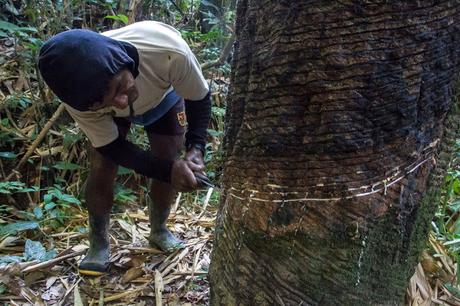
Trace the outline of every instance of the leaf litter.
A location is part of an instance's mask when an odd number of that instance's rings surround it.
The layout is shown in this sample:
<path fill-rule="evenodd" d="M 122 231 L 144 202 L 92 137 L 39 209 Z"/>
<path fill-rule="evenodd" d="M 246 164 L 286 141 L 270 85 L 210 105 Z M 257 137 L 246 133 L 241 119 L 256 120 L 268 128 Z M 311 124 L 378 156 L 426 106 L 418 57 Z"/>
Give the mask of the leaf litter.
<path fill-rule="evenodd" d="M 415 306 L 446 305 L 460 305 L 460 292 L 457 280 L 458 269 L 457 264 L 450 256 L 442 241 L 436 239 L 432 232 L 429 237 L 429 244 L 430 248 L 424 251 L 421 256 L 421 261 L 417 266 L 414 274 L 411 278 L 406 293 L 406 305 Z"/>
<path fill-rule="evenodd" d="M 0 302 L 15 305 L 196 305 L 207 305 L 209 298 L 208 270 L 210 262 L 213 226 L 216 214 L 216 207 L 206 204 L 206 210 L 196 209 L 204 206 L 195 204 L 193 210 L 179 205 L 168 220 L 168 225 L 173 233 L 186 241 L 186 247 L 168 254 L 148 246 L 147 240 L 149 229 L 147 210 L 139 207 L 111 215 L 110 239 L 111 243 L 110 270 L 105 276 L 97 277 L 79 276 L 77 268 L 88 247 L 87 235 L 74 231 L 78 227 L 86 227 L 87 221 L 85 213 L 74 207 L 79 220 L 75 221 L 62 232 L 49 235 L 38 235 L 41 242 L 28 239 L 29 231 L 21 232 L 19 236 L 3 236 L 0 245 L 0 256 L 22 256 L 27 252 L 31 253 L 25 262 L 16 262 L 0 265 L 0 282 L 5 289 L 0 295 Z M 199 202 L 199 194 L 196 194 L 195 202 Z M 57 252 L 51 257 L 51 252 Z M 31 246 L 36 247 L 30 251 Z"/>

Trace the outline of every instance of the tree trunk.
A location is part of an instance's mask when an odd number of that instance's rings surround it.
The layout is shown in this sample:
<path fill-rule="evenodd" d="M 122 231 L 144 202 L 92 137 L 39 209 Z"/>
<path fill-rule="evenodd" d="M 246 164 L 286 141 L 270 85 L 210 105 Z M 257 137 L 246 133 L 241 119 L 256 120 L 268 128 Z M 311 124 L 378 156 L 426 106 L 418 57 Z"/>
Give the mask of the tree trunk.
<path fill-rule="evenodd" d="M 211 283 L 211 305 L 402 305 L 408 280 L 413 273 L 420 253 L 426 245 L 427 235 L 439 193 L 438 188 L 450 159 L 449 147 L 453 146 L 459 127 L 459 116 L 455 86 L 459 65 L 460 22 L 459 1 L 354 1 L 273 1 L 239 0 L 237 11 L 237 34 L 226 122 L 226 157 L 221 204 L 217 225 L 210 275 Z"/>

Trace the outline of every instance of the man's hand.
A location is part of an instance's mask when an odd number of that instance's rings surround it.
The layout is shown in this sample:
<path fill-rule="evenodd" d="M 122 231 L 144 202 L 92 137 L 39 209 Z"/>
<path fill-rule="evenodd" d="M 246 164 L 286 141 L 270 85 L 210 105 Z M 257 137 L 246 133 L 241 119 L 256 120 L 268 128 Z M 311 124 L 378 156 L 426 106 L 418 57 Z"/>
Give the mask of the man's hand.
<path fill-rule="evenodd" d="M 203 155 L 201 151 L 196 148 L 191 148 L 191 149 L 187 151 L 185 158 L 186 161 L 190 161 L 197 165 L 202 166 L 204 171 L 204 164 Z"/>
<path fill-rule="evenodd" d="M 192 191 L 197 189 L 200 187 L 197 181 L 193 172 L 204 172 L 204 164 L 195 163 L 189 160 L 176 160 L 173 164 L 171 172 L 171 184 L 177 191 L 184 192 Z"/>

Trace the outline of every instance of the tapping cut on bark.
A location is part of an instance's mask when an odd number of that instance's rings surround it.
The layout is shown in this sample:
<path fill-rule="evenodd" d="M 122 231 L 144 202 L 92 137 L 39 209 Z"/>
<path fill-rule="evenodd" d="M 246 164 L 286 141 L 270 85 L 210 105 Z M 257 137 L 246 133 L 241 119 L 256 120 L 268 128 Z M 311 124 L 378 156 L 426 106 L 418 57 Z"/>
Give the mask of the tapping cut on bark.
<path fill-rule="evenodd" d="M 460 4 L 456 1 L 258 1 L 244 0 L 237 3 L 236 40 L 232 68 L 231 87 L 226 115 L 225 162 L 221 200 L 210 273 L 212 305 L 334 305 L 398 305 L 402 303 L 407 283 L 418 262 L 418 257 L 428 238 L 427 234 L 439 194 L 438 189 L 451 157 L 448 149 L 459 133 L 458 88 L 460 25 Z"/>

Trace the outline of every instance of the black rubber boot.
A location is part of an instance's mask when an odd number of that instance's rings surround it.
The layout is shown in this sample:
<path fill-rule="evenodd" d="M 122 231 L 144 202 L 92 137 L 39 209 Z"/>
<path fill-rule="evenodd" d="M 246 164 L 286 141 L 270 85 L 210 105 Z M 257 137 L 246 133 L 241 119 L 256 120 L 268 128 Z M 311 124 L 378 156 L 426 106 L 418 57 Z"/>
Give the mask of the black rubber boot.
<path fill-rule="evenodd" d="M 170 212 L 170 208 L 165 208 L 157 207 L 151 199 L 149 202 L 149 213 L 150 225 L 151 229 L 149 237 L 149 243 L 151 247 L 158 248 L 165 252 L 171 252 L 180 248 L 184 248 L 184 242 L 173 235 L 166 226 L 166 222 Z"/>
<path fill-rule="evenodd" d="M 94 276 L 98 276 L 107 272 L 109 265 L 110 246 L 109 243 L 108 231 L 110 218 L 109 214 L 100 216 L 96 216 L 89 214 L 89 237 L 90 247 L 85 257 L 79 265 L 79 270 L 80 274 Z"/>

